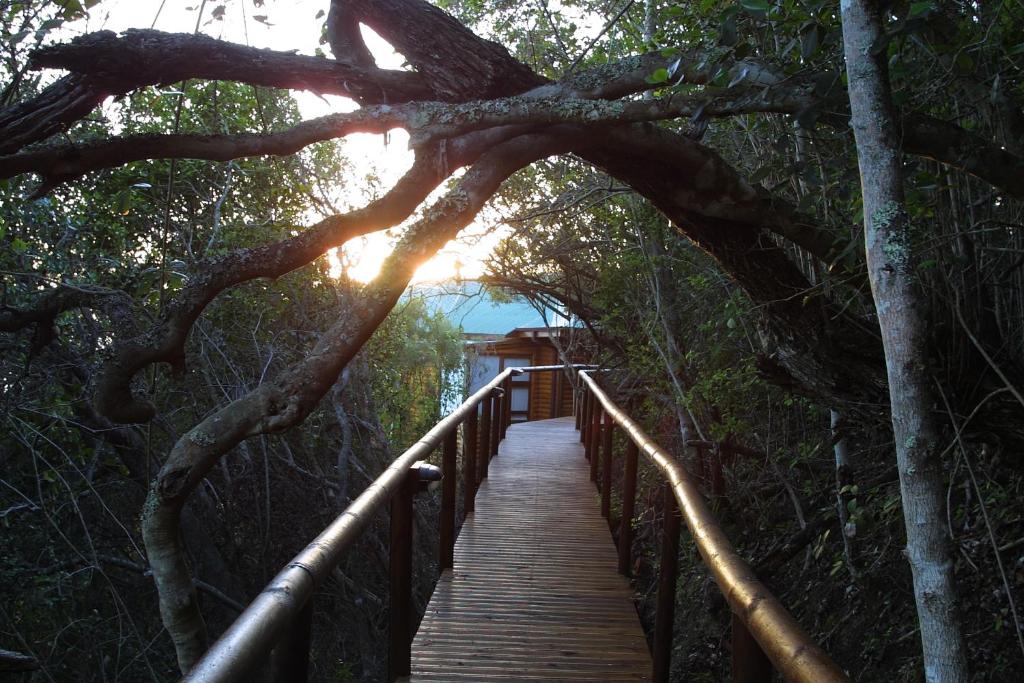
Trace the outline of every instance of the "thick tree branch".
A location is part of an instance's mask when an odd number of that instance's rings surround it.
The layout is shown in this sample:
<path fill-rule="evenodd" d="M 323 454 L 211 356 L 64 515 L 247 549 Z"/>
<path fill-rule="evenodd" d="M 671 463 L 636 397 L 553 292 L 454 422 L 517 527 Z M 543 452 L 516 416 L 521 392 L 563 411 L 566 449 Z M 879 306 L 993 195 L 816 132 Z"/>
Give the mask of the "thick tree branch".
<path fill-rule="evenodd" d="M 44 179 L 36 195 L 44 194 L 58 184 L 72 180 L 88 172 L 148 159 L 186 158 L 225 161 L 242 157 L 292 154 L 311 144 L 356 133 L 382 133 L 400 126 L 411 133 L 411 147 L 419 147 L 443 138 L 450 138 L 480 129 L 510 125 L 547 125 L 567 123 L 601 125 L 688 117 L 699 111 L 706 116 L 723 116 L 752 111 L 790 111 L 795 108 L 787 91 L 776 98 L 770 89 L 728 93 L 719 97 L 677 97 L 658 100 L 626 102 L 580 99 L 569 91 L 556 97 L 548 94 L 554 87 L 545 87 L 542 98 L 528 95 L 459 104 L 428 102 L 371 106 L 349 113 L 333 114 L 302 122 L 284 131 L 269 134 L 201 135 L 178 134 L 133 136 L 77 145 L 73 144 L 36 149 L 0 158 L 0 178 L 8 178 L 27 172 L 39 173 Z"/>
<path fill-rule="evenodd" d="M 30 326 L 36 326 L 32 342 L 33 352 L 38 352 L 57 336 L 54 326 L 57 317 L 64 312 L 80 308 L 101 308 L 124 329 L 132 329 L 131 300 L 123 291 L 84 285 L 61 285 L 38 296 L 30 306 L 19 308 L 0 304 L 0 332 L 12 333 Z"/>
<path fill-rule="evenodd" d="M 358 14 L 352 9 L 351 4 L 344 0 L 332 0 L 326 23 L 326 37 L 336 60 L 350 63 L 365 67 L 375 67 L 376 63 L 361 36 Z"/>
<path fill-rule="evenodd" d="M 970 132 L 959 126 L 933 117 L 917 114 L 904 117 L 901 125 L 903 149 L 908 153 L 929 158 L 975 176 L 990 183 L 995 187 L 1018 199 L 1024 199 L 1024 158 L 1012 153 L 996 143 Z"/>
<path fill-rule="evenodd" d="M 503 46 L 480 38 L 444 11 L 422 0 L 344 0 L 345 4 L 357 18 L 379 34 L 410 62 L 438 95 L 437 99 L 448 101 L 464 101 L 474 99 L 487 99 L 523 93 L 547 81 L 514 59 Z"/>
<path fill-rule="evenodd" d="M 38 660 L 32 656 L 4 649 L 0 649 L 0 672 L 4 673 L 33 671 L 40 668 Z"/>
<path fill-rule="evenodd" d="M 33 54 L 32 68 L 53 68 L 71 71 L 72 75 L 61 79 L 33 98 L 0 111 L 0 154 L 8 154 L 61 131 L 86 116 L 107 97 L 120 96 L 144 86 L 168 84 L 191 78 L 235 81 L 268 87 L 309 90 L 316 93 L 348 96 L 363 104 L 396 103 L 414 100 L 445 100 L 444 95 L 435 93 L 414 73 L 379 69 L 314 57 L 241 46 L 200 35 L 172 34 L 149 30 L 130 30 L 119 36 L 108 30 L 86 35 L 67 43 L 44 48 Z"/>
<path fill-rule="evenodd" d="M 151 30 L 131 29 L 119 35 L 107 30 L 81 36 L 68 43 L 43 48 L 32 54 L 30 65 L 34 68 L 62 69 L 90 76 L 117 95 L 146 85 L 167 85 L 191 78 L 234 81 L 275 88 L 308 90 L 320 94 L 349 96 L 361 103 L 397 103 L 417 99 L 447 99 L 442 95 L 431 91 L 417 74 L 362 66 L 328 59 L 238 45 L 199 34 L 174 34 Z"/>
<path fill-rule="evenodd" d="M 36 97 L 0 110 L 0 154 L 8 154 L 39 140 L 43 140 L 62 131 L 75 122 L 85 117 L 111 93 L 91 81 L 90 77 L 75 74 L 60 79 L 46 88 Z"/>
<path fill-rule="evenodd" d="M 332 5 L 345 7 L 339 23 L 351 23 L 356 15 L 376 21 L 375 28 L 387 32 L 425 75 L 381 70 L 365 63 L 349 63 L 240 46 L 203 36 L 132 30 L 121 35 L 102 31 L 36 52 L 33 65 L 76 71 L 33 100 L 0 112 L 1 153 L 8 153 L 53 134 L 86 114 L 108 95 L 119 95 L 144 85 L 173 83 L 187 78 L 210 78 L 352 96 L 364 104 L 407 102 L 411 100 L 465 101 L 527 92 L 529 99 L 548 102 L 503 111 L 497 101 L 489 110 L 481 103 L 443 113 L 438 103 L 423 102 L 421 112 L 380 108 L 348 117 L 342 115 L 305 122 L 288 131 L 267 136 L 151 136 L 109 141 L 88 147 L 60 147 L 0 158 L 0 173 L 4 177 L 35 170 L 45 176 L 39 193 L 88 171 L 146 158 L 197 158 L 221 160 L 263 154 L 290 154 L 308 144 L 358 131 L 374 131 L 413 123 L 420 112 L 435 122 L 421 121 L 419 142 L 490 126 L 510 124 L 578 122 L 585 115 L 591 123 L 630 122 L 691 116 L 716 117 L 756 112 L 797 114 L 810 110 L 835 109 L 839 93 L 815 94 L 814 78 L 786 79 L 753 58 L 723 66 L 742 83 L 731 89 L 668 98 L 654 103 L 609 103 L 578 110 L 578 102 L 556 100 L 618 98 L 650 87 L 645 78 L 679 59 L 673 78 L 694 85 L 707 84 L 722 67 L 695 49 L 671 59 L 656 53 L 631 57 L 546 86 L 498 45 L 480 39 L 438 9 L 417 0 L 370 0 Z M 922 115 L 910 115 L 903 122 L 905 149 L 975 175 L 1016 197 L 1024 197 L 1024 160 L 994 143 L 950 123 Z M 838 128 L 848 125 L 842 104 L 822 120 Z"/>

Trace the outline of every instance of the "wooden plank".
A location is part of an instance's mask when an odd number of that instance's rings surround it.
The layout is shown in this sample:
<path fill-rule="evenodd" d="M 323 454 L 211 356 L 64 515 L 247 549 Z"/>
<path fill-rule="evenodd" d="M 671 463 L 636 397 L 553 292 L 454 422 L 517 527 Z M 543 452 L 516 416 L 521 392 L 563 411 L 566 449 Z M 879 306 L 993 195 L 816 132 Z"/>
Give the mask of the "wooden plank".
<path fill-rule="evenodd" d="M 626 579 L 616 572 L 618 557 L 606 522 L 601 518 L 597 493 L 589 479 L 587 465 L 572 416 L 512 425 L 490 467 L 489 477 L 479 487 L 474 514 L 467 518 L 455 546 L 454 568 L 442 574 L 412 645 L 412 683 L 438 681 L 492 683 L 507 681 L 651 681 L 652 664 L 647 642 L 635 610 L 632 591 Z"/>

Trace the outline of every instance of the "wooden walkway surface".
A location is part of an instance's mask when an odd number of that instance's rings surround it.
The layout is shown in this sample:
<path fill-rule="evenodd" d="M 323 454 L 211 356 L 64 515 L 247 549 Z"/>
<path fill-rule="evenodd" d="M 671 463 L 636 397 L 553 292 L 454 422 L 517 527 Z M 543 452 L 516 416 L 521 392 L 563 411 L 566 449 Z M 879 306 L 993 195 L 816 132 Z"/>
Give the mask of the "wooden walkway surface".
<path fill-rule="evenodd" d="M 606 521 L 600 516 L 599 503 L 572 417 L 511 425 L 476 497 L 476 513 L 466 520 L 456 544 L 454 570 L 442 575 L 412 645 L 412 682 L 438 681 L 502 683 L 506 681 L 650 681 L 652 661 L 634 605 L 628 581 L 616 572 L 616 553 Z"/>

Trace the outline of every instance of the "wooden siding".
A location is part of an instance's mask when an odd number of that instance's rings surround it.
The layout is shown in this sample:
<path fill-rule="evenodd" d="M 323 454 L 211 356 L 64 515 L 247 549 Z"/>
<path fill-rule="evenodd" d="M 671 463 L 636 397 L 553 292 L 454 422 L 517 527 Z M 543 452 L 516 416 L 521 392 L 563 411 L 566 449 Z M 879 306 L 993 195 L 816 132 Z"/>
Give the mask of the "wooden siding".
<path fill-rule="evenodd" d="M 570 385 L 565 377 L 558 383 L 553 372 L 531 373 L 528 420 L 533 421 L 572 415 L 572 397 Z M 483 356 L 497 356 L 503 359 L 501 368 L 504 369 L 504 358 L 529 358 L 532 366 L 560 364 L 557 350 L 549 340 L 543 337 L 534 339 L 527 337 L 509 337 L 478 346 L 478 355 Z M 553 395 L 556 385 L 560 383 L 561 393 L 560 400 L 554 400 L 555 411 L 552 415 Z"/>

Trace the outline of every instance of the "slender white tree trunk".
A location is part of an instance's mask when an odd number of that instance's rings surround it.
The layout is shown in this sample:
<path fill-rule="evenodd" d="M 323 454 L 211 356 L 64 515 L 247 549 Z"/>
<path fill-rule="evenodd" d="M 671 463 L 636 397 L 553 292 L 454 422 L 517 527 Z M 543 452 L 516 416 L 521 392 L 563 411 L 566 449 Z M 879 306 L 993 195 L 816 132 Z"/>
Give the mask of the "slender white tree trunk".
<path fill-rule="evenodd" d="M 907 555 L 911 566 L 923 651 L 925 677 L 930 683 L 967 680 L 965 651 L 957 613 L 951 542 L 945 527 L 944 475 L 938 451 L 938 424 L 926 365 L 924 303 L 915 274 L 916 259 L 911 248 L 911 229 L 904 203 L 901 153 L 886 69 L 886 52 L 876 55 L 872 51 L 883 31 L 877 3 L 870 0 L 841 0 L 841 10 L 852 119 L 861 175 L 867 263 L 885 351 L 894 435 L 907 539 Z"/>

